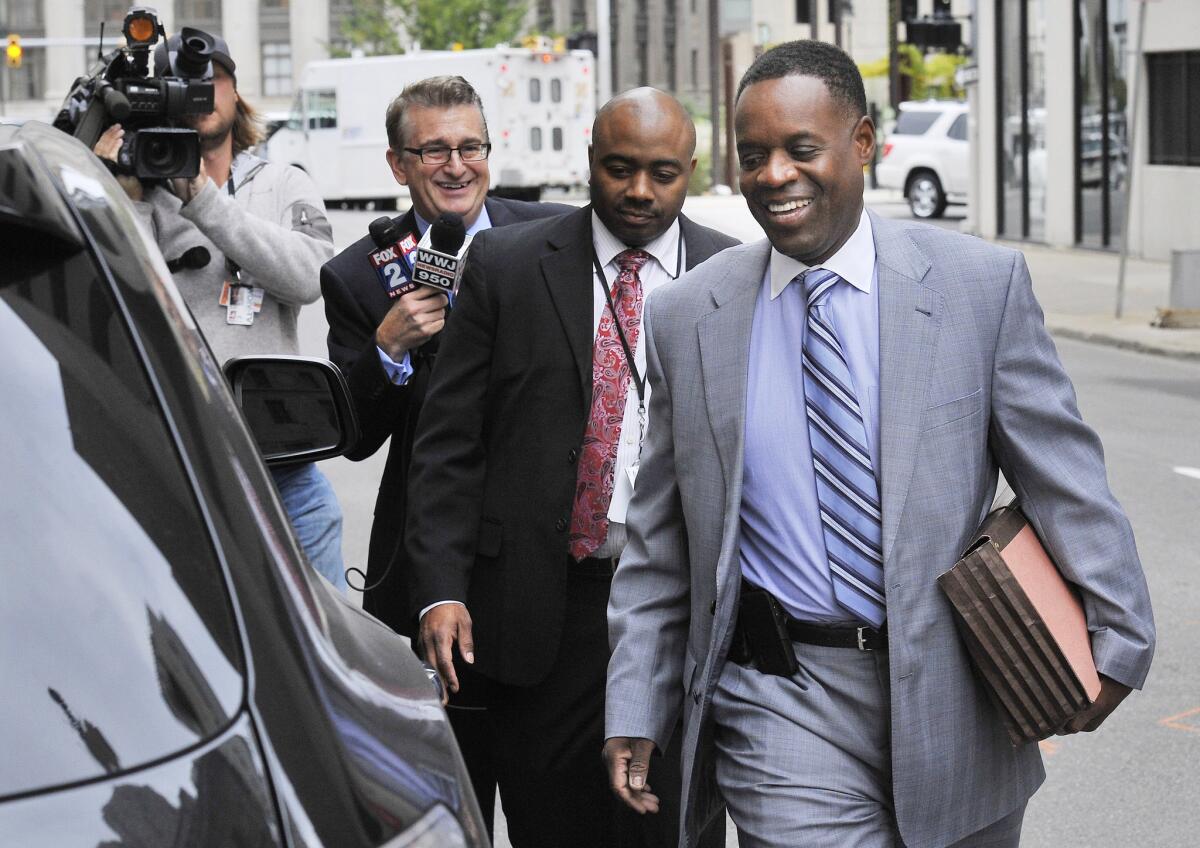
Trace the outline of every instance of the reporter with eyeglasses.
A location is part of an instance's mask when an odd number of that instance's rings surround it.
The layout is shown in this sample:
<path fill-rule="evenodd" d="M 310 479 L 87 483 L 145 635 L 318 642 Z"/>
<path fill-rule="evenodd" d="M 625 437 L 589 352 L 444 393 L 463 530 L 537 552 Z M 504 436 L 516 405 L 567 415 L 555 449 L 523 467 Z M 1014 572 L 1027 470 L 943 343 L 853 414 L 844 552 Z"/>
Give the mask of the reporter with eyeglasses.
<path fill-rule="evenodd" d="M 365 578 L 364 608 L 401 634 L 413 636 L 416 622 L 410 618 L 402 539 L 408 471 L 416 422 L 423 402 L 437 347 L 437 336 L 448 317 L 446 295 L 424 286 L 390 300 L 370 257 L 379 247 L 366 235 L 323 265 L 320 278 L 329 327 L 329 356 L 346 375 L 362 429 L 362 440 L 348 458 L 359 461 L 373 455 L 390 437 L 391 443 L 376 503 Z M 428 227 L 444 211 L 461 214 L 468 233 L 568 212 L 573 207 L 488 197 L 490 145 L 481 98 L 461 76 L 438 76 L 410 84 L 390 103 L 385 120 L 389 144 L 386 157 L 396 182 L 409 188 L 413 207 L 396 219 L 402 251 L 412 249 Z M 472 709 L 473 692 L 469 682 L 452 697 L 447 707 L 490 830 L 495 789 L 484 732 L 485 714 Z M 363 580 L 352 573 L 350 585 L 362 588 Z"/>

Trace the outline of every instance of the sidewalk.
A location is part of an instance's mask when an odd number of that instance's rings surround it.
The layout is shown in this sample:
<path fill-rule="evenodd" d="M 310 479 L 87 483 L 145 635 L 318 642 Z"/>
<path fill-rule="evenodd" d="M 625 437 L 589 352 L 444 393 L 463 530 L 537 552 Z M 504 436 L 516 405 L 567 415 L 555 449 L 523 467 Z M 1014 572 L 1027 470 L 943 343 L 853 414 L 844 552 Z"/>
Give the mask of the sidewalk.
<path fill-rule="evenodd" d="M 1164 329 L 1150 326 L 1158 308 L 1167 306 L 1170 269 L 1169 262 L 1132 259 L 1127 261 L 1124 313 L 1120 321 L 1114 317 L 1119 259 L 1118 254 L 1092 250 L 1054 248 L 1021 242 L 1003 242 L 1025 254 L 1031 273 L 1035 292 L 1045 312 L 1045 325 L 1054 335 L 1162 355 L 1200 360 L 1200 329 Z"/>

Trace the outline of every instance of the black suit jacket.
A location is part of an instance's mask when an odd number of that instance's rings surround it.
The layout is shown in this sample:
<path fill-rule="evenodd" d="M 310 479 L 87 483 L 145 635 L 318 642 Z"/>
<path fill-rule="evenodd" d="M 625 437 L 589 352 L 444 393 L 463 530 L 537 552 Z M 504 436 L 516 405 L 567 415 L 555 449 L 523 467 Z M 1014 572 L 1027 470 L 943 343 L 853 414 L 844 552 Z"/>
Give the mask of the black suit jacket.
<path fill-rule="evenodd" d="M 364 594 L 364 608 L 399 632 L 411 635 L 411 623 L 402 556 L 388 571 L 388 564 L 398 549 L 406 507 L 407 474 L 416 421 L 423 402 L 438 343 L 436 336 L 411 355 L 415 373 L 403 387 L 391 384 L 379 360 L 374 338 L 375 331 L 394 302 L 383 291 L 367 256 L 376 249 L 369 236 L 364 236 L 327 262 L 321 269 L 320 279 L 329 329 L 328 344 L 330 358 L 345 374 L 362 430 L 361 440 L 347 456 L 354 461 L 372 456 L 390 436 L 391 443 L 375 506 L 367 563 L 367 584 L 382 583 Z M 493 228 L 575 211 L 571 206 L 489 198 L 484 203 Z M 415 213 L 411 210 L 397 219 L 404 232 L 417 232 Z"/>
<path fill-rule="evenodd" d="M 472 243 L 471 259 L 452 323 L 446 328 L 418 428 L 411 470 L 407 546 L 413 589 L 411 615 L 440 600 L 464 600 L 472 617 L 477 671 L 495 680 L 521 686 L 535 685 L 546 676 L 556 656 L 565 606 L 569 533 L 580 450 L 592 396 L 593 294 L 591 207 L 550 221 L 516 225 L 499 234 L 483 233 Z M 680 217 L 688 269 L 737 241 Z"/>

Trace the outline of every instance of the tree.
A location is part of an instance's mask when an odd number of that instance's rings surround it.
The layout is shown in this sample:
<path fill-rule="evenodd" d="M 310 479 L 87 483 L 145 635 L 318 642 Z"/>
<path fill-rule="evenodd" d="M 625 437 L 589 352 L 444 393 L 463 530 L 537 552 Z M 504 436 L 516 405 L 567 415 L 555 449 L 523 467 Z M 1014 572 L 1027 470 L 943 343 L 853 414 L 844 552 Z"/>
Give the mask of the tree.
<path fill-rule="evenodd" d="M 388 0 L 356 0 L 341 25 L 341 31 L 352 47 L 360 49 L 367 55 L 392 55 L 404 53 L 397 28 L 398 14 L 391 8 L 393 3 Z M 334 51 L 339 52 L 346 56 L 345 51 Z"/>
<path fill-rule="evenodd" d="M 466 49 L 492 47 L 499 43 L 512 41 L 521 30 L 528 7 L 528 0 L 356 0 L 350 13 L 342 24 L 342 31 L 353 47 L 359 48 L 369 55 L 404 53 L 399 33 L 406 32 L 408 41 L 419 43 L 424 49 L 448 49 L 457 44 Z"/>
<path fill-rule="evenodd" d="M 512 41 L 520 31 L 528 8 L 528 0 L 391 0 L 411 38 L 427 49 L 447 49 L 457 43 L 465 49 L 492 47 L 499 43 Z"/>

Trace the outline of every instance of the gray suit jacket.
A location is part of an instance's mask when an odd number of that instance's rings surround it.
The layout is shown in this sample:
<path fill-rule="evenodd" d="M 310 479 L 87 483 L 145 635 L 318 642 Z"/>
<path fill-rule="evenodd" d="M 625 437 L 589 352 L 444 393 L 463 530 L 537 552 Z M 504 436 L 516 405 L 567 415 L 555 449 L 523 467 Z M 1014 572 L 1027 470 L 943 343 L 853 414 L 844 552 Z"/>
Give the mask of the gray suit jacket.
<path fill-rule="evenodd" d="M 1000 467 L 1063 572 L 1082 591 L 1098 669 L 1121 683 L 1140 688 L 1149 668 L 1155 636 L 1147 589 L 1129 524 L 1107 486 L 1100 439 L 1080 419 L 1073 389 L 1047 333 L 1020 253 L 947 231 L 872 216 L 878 263 L 880 326 L 881 486 L 890 655 L 893 788 L 897 821 L 906 845 L 945 846 L 1005 815 L 1035 791 L 1045 775 L 1035 744 L 1013 749 L 991 702 L 975 678 L 936 578 L 957 560 L 992 502 Z M 629 520 L 630 537 L 613 585 L 609 613 L 612 648 L 607 694 L 606 736 L 650 737 L 663 750 L 681 706 L 684 714 L 683 845 L 692 844 L 702 825 L 722 808 L 712 776 L 706 714 L 729 647 L 739 596 L 738 542 L 749 343 L 757 295 L 770 254 L 766 240 L 724 251 L 647 300 L 648 370 L 653 387 L 648 437 Z"/>

